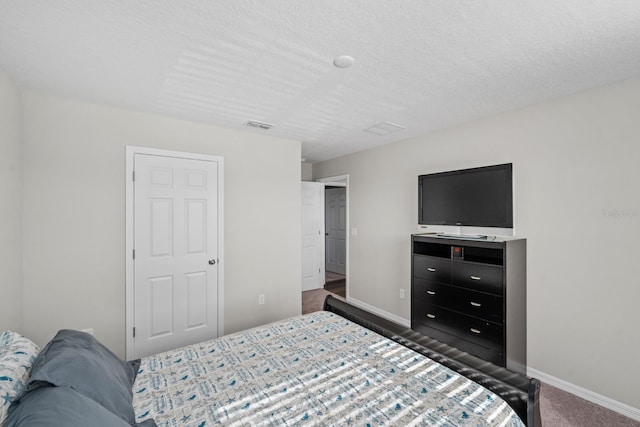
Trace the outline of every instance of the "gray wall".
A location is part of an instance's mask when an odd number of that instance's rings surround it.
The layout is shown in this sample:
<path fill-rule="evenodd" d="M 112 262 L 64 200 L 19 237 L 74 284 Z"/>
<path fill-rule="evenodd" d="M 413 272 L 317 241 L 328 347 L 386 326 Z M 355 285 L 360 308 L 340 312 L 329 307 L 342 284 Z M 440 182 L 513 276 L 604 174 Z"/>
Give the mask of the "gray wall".
<path fill-rule="evenodd" d="M 300 282 L 301 249 L 300 236 L 300 143 L 249 132 L 235 131 L 163 117 L 27 92 L 24 96 L 23 195 L 24 294 L 23 323 L 25 333 L 42 345 L 60 328 L 94 328 L 95 336 L 124 358 L 125 333 L 125 145 L 134 145 L 223 156 L 225 163 L 224 189 L 225 277 L 225 333 L 301 313 Z M 258 294 L 266 294 L 266 305 L 258 305 Z"/>
<path fill-rule="evenodd" d="M 313 179 L 313 165 L 309 163 L 302 162 L 301 165 L 301 177 L 302 181 L 312 181 Z"/>
<path fill-rule="evenodd" d="M 17 87 L 5 72 L 0 69 L 0 197 L 2 201 L 0 205 L 0 293 L 2 301 L 0 309 L 0 332 L 7 329 L 22 332 L 22 249 L 21 220 L 22 204 L 21 181 L 21 135 L 22 109 L 21 96 Z"/>
<path fill-rule="evenodd" d="M 637 244 L 640 233 L 640 79 L 634 79 L 412 139 L 314 165 L 314 178 L 346 174 L 350 175 L 350 226 L 357 228 L 358 234 L 350 238 L 350 296 L 405 319 L 410 319 L 410 299 L 399 300 L 399 288 L 410 289 L 410 234 L 417 231 L 417 175 L 425 173 L 508 162 L 514 163 L 514 189 L 516 234 L 528 239 L 528 363 L 530 368 L 640 409 L 638 358 L 640 354 L 640 320 L 640 253 Z"/>

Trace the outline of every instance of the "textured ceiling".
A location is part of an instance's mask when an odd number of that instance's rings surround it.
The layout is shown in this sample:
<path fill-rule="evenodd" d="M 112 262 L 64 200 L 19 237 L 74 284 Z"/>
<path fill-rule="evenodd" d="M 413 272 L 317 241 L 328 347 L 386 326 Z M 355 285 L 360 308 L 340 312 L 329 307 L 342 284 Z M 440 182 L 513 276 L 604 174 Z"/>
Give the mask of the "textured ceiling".
<path fill-rule="evenodd" d="M 214 0 L 0 0 L 0 66 L 25 88 L 100 103 L 175 116 L 213 124 L 302 141 L 302 156 L 313 163 L 630 77 L 640 75 L 640 0 L 428 0 L 395 2 L 387 0 Z M 405 128 L 382 136 L 363 130 L 386 121 Z M 352 55 L 356 64 L 344 70 L 333 66 L 332 60 L 339 55 Z M 271 130 L 242 127 L 250 119 L 274 124 Z"/>

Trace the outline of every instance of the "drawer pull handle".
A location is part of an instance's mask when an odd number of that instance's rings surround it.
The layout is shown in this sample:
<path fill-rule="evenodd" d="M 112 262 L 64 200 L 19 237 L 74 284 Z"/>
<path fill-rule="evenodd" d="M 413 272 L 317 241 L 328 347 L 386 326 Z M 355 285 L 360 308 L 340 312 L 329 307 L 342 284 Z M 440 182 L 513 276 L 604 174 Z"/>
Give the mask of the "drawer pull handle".
<path fill-rule="evenodd" d="M 434 291 L 428 290 L 425 292 L 429 295 L 434 295 L 437 293 Z"/>
<path fill-rule="evenodd" d="M 435 272 L 436 270 L 437 269 L 433 268 L 430 267 L 426 269 L 430 272 Z"/>
<path fill-rule="evenodd" d="M 434 314 L 428 313 L 426 316 L 431 319 L 435 319 L 437 317 Z"/>
<path fill-rule="evenodd" d="M 472 276 L 469 277 L 473 280 L 474 280 L 478 281 L 481 280 L 481 277 L 477 276 L 470 275 Z"/>
<path fill-rule="evenodd" d="M 483 304 L 479 303 L 471 301 L 470 304 L 475 307 L 481 307 L 482 305 Z"/>
<path fill-rule="evenodd" d="M 470 328 L 470 331 L 476 334 L 480 334 L 482 332 L 479 330 L 474 328 Z"/>

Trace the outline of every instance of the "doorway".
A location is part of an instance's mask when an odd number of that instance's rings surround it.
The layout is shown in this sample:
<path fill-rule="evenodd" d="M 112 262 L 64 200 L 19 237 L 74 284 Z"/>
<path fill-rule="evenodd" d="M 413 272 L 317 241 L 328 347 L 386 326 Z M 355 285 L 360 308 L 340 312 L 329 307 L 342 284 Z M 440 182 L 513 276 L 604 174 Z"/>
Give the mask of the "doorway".
<path fill-rule="evenodd" d="M 346 297 L 346 187 L 326 185 L 324 190 L 325 196 L 325 289 L 342 297 Z"/>
<path fill-rule="evenodd" d="M 325 185 L 324 210 L 325 260 L 325 282 L 324 289 L 348 299 L 349 265 L 349 189 L 348 185 L 349 179 L 348 175 L 333 176 L 317 180 Z"/>

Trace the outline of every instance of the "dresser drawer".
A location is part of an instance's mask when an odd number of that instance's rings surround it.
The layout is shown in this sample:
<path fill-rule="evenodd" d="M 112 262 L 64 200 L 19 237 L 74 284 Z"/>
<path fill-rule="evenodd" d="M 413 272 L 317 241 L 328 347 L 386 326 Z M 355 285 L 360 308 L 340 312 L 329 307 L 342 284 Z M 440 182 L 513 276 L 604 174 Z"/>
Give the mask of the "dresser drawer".
<path fill-rule="evenodd" d="M 435 305 L 500 324 L 503 324 L 503 298 L 497 295 L 474 291 L 469 289 L 429 282 L 421 279 L 414 278 L 414 283 L 412 299 L 412 304 L 416 303 L 420 306 L 426 304 Z"/>
<path fill-rule="evenodd" d="M 480 319 L 454 312 L 438 306 L 425 304 L 420 310 L 415 310 L 412 314 L 413 322 L 423 324 L 460 337 L 466 340 L 502 353 L 503 345 L 503 327 Z"/>
<path fill-rule="evenodd" d="M 426 280 L 444 283 L 450 283 L 451 279 L 451 261 L 447 259 L 422 255 L 413 255 L 413 276 Z"/>
<path fill-rule="evenodd" d="M 481 358 L 491 363 L 501 366 L 505 366 L 504 354 L 501 349 L 484 347 L 463 339 L 455 335 L 449 334 L 438 329 L 428 326 L 421 322 L 413 324 L 413 329 L 422 334 L 457 348 L 468 353 Z"/>
<path fill-rule="evenodd" d="M 491 293 L 499 295 L 503 295 L 503 268 L 499 266 L 486 265 L 459 261 L 454 261 L 452 267 L 452 284 L 474 290 Z"/>

